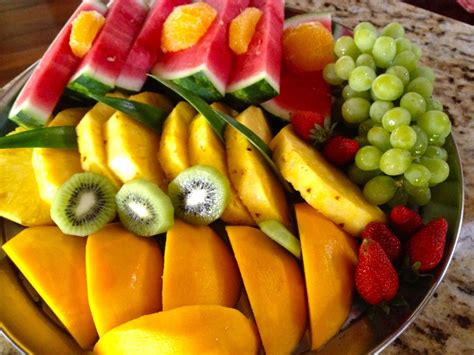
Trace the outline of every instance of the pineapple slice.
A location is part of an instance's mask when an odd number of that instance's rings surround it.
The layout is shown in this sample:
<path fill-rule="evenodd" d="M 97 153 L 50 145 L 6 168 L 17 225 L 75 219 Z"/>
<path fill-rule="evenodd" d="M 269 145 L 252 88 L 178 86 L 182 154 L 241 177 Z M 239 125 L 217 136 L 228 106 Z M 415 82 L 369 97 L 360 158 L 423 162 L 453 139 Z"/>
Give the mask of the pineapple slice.
<path fill-rule="evenodd" d="M 62 184 L 74 174 L 82 171 L 81 167 L 80 156 L 77 150 L 71 149 L 33 148 L 33 153 L 32 162 L 41 198 L 48 204 L 51 205 L 57 190 Z M 75 126 L 87 112 L 87 108 L 72 108 L 60 111 L 49 124 L 49 126 Z"/>
<path fill-rule="evenodd" d="M 119 188 L 122 183 L 108 166 L 107 161 L 104 126 L 105 123 L 115 111 L 112 107 L 99 102 L 84 116 L 76 128 L 76 132 L 78 136 L 78 146 L 81 157 L 81 165 L 83 170 L 99 174 L 108 178 Z M 107 95 L 114 97 L 125 98 L 125 96 L 119 92 L 115 92 Z"/>
<path fill-rule="evenodd" d="M 379 208 L 366 201 L 358 187 L 351 182 L 344 174 L 327 162 L 321 154 L 296 136 L 289 125 L 280 131 L 270 144 L 273 151 L 273 159 L 284 177 L 301 195 L 309 204 L 350 234 L 358 236 L 369 222 L 376 221 L 385 221 L 385 215 Z"/>
<path fill-rule="evenodd" d="M 143 178 L 158 184 L 163 190 L 167 191 L 167 182 L 156 156 L 159 146 L 160 139 L 158 134 L 134 119 L 121 112 L 116 112 L 105 124 L 106 147 L 108 166 L 123 183 L 136 178 Z M 155 93 L 145 92 L 130 97 L 130 99 L 155 106 L 169 112 L 171 104 L 164 96 Z"/>
<path fill-rule="evenodd" d="M 191 165 L 203 164 L 214 167 L 230 180 L 227 167 L 225 147 L 223 143 L 216 134 L 208 122 L 206 118 L 199 114 L 194 118 L 189 127 L 189 136 L 188 145 L 190 161 Z M 229 204 L 221 217 L 223 221 L 229 224 L 244 225 L 256 225 L 247 209 L 241 201 L 235 188 L 230 183 L 231 191 L 231 195 Z M 220 104 L 214 103 L 210 106 L 215 109 L 229 114 L 232 113 Z"/>
<path fill-rule="evenodd" d="M 187 148 L 188 134 L 188 126 L 193 118 L 197 113 L 188 102 L 179 102 L 164 122 L 160 144 L 158 152 L 158 159 L 167 178 L 171 181 L 183 170 L 190 166 Z"/>
<path fill-rule="evenodd" d="M 228 167 L 231 180 L 237 191 L 240 198 L 249 211 L 253 219 L 258 223 L 270 219 L 275 219 L 289 227 L 289 216 L 287 203 L 285 194 L 282 186 L 265 161 L 258 151 L 250 144 L 246 137 L 228 125 L 225 130 L 225 137 Z M 272 139 L 272 134 L 261 109 L 253 106 L 251 106 L 235 118 L 240 122 L 256 133 L 266 144 Z"/>

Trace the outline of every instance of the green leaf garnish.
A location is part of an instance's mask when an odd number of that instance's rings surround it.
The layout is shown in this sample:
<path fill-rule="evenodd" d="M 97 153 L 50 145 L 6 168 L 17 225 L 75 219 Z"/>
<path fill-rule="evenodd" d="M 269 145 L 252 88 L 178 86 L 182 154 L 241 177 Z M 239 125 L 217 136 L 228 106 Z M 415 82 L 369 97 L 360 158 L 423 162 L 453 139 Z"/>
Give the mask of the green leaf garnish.
<path fill-rule="evenodd" d="M 28 130 L 26 131 L 2 137 L 0 137 L 0 149 L 17 148 L 54 148 L 73 149 L 77 148 L 77 136 L 74 126 L 55 126 L 53 127 L 48 127 Z"/>
<path fill-rule="evenodd" d="M 293 254 L 296 258 L 301 259 L 301 248 L 300 241 L 280 222 L 276 220 L 267 220 L 258 224 L 259 228 L 271 239 L 283 247 L 288 251 Z"/>

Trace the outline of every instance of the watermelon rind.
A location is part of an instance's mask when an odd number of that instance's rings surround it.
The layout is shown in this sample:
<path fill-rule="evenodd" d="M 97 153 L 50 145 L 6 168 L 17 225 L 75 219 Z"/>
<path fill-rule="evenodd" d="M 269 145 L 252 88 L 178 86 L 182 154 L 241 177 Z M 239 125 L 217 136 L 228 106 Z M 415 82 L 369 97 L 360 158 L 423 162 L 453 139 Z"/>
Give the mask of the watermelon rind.
<path fill-rule="evenodd" d="M 335 40 L 343 36 L 353 36 L 353 32 L 348 28 L 335 22 L 332 25 L 332 31 L 333 37 Z"/>
<path fill-rule="evenodd" d="M 101 95 L 103 95 L 113 89 L 114 85 L 109 83 L 113 83 L 113 81 L 105 77 L 97 75 L 91 74 L 88 68 L 84 68 L 84 70 L 67 85 L 68 90 L 69 89 L 86 95 L 90 93 Z"/>
<path fill-rule="evenodd" d="M 331 13 L 327 12 L 314 12 L 312 13 L 308 13 L 297 15 L 285 20 L 284 25 L 284 29 L 291 28 L 303 23 L 311 22 L 315 22 L 317 21 L 324 25 L 329 31 L 332 31 L 332 24 Z"/>
<path fill-rule="evenodd" d="M 279 94 L 279 86 L 274 82 L 273 78 L 265 73 L 260 73 L 258 76 L 247 79 L 233 85 L 227 89 L 228 91 L 226 98 L 231 101 L 237 100 L 237 102 L 249 104 L 259 104 L 272 98 Z"/>
<path fill-rule="evenodd" d="M 17 108 L 17 112 L 11 112 L 9 118 L 10 120 L 23 127 L 29 129 L 40 128 L 44 126 L 49 117 L 48 113 L 38 109 L 27 101 Z M 47 119 L 43 119 L 44 116 Z"/>
<path fill-rule="evenodd" d="M 286 121 L 290 121 L 290 113 L 291 111 L 286 109 L 279 105 L 273 100 L 269 100 L 261 104 L 262 108 L 263 108 L 268 112 L 274 116 L 284 120 Z"/>

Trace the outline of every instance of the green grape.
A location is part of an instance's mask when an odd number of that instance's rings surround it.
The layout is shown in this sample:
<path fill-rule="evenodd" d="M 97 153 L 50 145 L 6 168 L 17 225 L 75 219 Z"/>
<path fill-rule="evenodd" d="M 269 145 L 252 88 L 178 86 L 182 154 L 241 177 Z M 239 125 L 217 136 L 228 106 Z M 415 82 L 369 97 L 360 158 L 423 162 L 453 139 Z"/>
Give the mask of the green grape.
<path fill-rule="evenodd" d="M 412 49 L 411 49 L 413 53 L 414 53 L 418 60 L 419 59 L 422 57 L 422 52 L 421 48 L 417 45 L 418 44 L 412 43 Z"/>
<path fill-rule="evenodd" d="M 405 33 L 404 27 L 399 23 L 395 22 L 392 22 L 385 26 L 383 30 L 382 31 L 382 36 L 387 36 L 396 39 L 404 37 Z"/>
<path fill-rule="evenodd" d="M 355 32 L 361 29 L 367 29 L 376 34 L 377 34 L 377 31 L 373 24 L 369 23 L 371 22 L 367 22 L 363 21 L 365 22 L 361 22 L 354 28 L 354 32 Z"/>
<path fill-rule="evenodd" d="M 369 143 L 366 137 L 357 136 L 353 139 L 358 142 L 359 146 L 362 147 L 369 145 Z"/>
<path fill-rule="evenodd" d="M 403 37 L 401 38 L 397 38 L 395 42 L 396 42 L 397 54 L 407 50 L 412 50 L 412 42 L 408 39 Z"/>
<path fill-rule="evenodd" d="M 416 69 L 417 62 L 418 60 L 414 53 L 410 51 L 403 51 L 395 56 L 394 61 L 393 59 L 392 65 L 405 67 L 409 72 L 415 69 Z"/>
<path fill-rule="evenodd" d="M 395 128 L 392 132 L 390 136 L 390 142 L 393 148 L 399 148 L 409 150 L 413 148 L 415 144 L 417 139 L 417 135 L 415 131 L 409 126 L 402 126 Z"/>
<path fill-rule="evenodd" d="M 354 42 L 353 38 L 349 36 L 343 36 L 336 40 L 334 47 L 334 51 L 337 57 L 350 56 L 354 59 L 360 54 L 360 52 Z"/>
<path fill-rule="evenodd" d="M 408 193 L 409 197 L 409 202 L 413 203 L 419 206 L 423 206 L 429 203 L 431 199 L 431 192 L 429 187 L 425 186 L 421 187 L 417 187 L 412 185 L 405 179 L 403 185 L 404 190 Z"/>
<path fill-rule="evenodd" d="M 377 33 L 368 28 L 360 28 L 355 31 L 354 32 L 354 42 L 359 50 L 363 53 L 367 53 L 371 52 L 372 49 L 377 38 Z"/>
<path fill-rule="evenodd" d="M 394 196 L 387 204 L 387 205 L 389 208 L 393 208 L 396 206 L 400 206 L 400 205 L 404 206 L 407 204 L 408 200 L 408 195 L 404 189 L 400 188 L 398 188 Z"/>
<path fill-rule="evenodd" d="M 451 130 L 451 123 L 448 117 L 444 112 L 440 111 L 427 111 L 417 118 L 417 122 L 418 126 L 423 129 L 429 138 L 446 138 L 450 134 Z"/>
<path fill-rule="evenodd" d="M 424 77 L 428 79 L 432 83 L 434 82 L 435 78 L 433 70 L 429 67 L 425 66 L 420 66 L 410 72 L 410 76 L 411 80 L 415 79 L 419 77 Z"/>
<path fill-rule="evenodd" d="M 431 177 L 431 172 L 425 166 L 420 164 L 412 163 L 405 172 L 404 175 L 405 179 L 412 185 L 417 187 L 421 187 L 428 186 L 429 181 Z"/>
<path fill-rule="evenodd" d="M 430 80 L 424 77 L 419 77 L 415 79 L 414 79 L 407 85 L 406 92 L 416 92 L 420 94 L 422 96 L 426 98 L 431 97 L 433 92 L 433 86 Z"/>
<path fill-rule="evenodd" d="M 329 84 L 334 86 L 339 85 L 343 83 L 343 80 L 337 76 L 335 69 L 335 64 L 333 63 L 329 63 L 324 67 L 323 72 L 323 77 L 325 81 Z"/>
<path fill-rule="evenodd" d="M 383 116 L 386 112 L 394 107 L 394 105 L 391 101 L 387 101 L 377 100 L 372 103 L 370 109 L 369 113 L 370 117 L 373 121 L 377 123 L 381 123 L 382 122 L 382 118 Z"/>
<path fill-rule="evenodd" d="M 405 109 L 400 107 L 396 107 L 389 110 L 383 115 L 382 120 L 382 125 L 387 131 L 392 132 L 396 128 L 402 126 L 406 126 L 410 125 L 411 119 L 410 113 Z"/>
<path fill-rule="evenodd" d="M 353 58 L 349 56 L 341 56 L 335 63 L 335 70 L 338 77 L 344 80 L 348 79 L 350 74 L 353 70 L 355 67 L 355 63 Z"/>
<path fill-rule="evenodd" d="M 448 163 L 445 161 L 440 159 L 426 158 L 422 158 L 420 162 L 423 165 L 430 171 L 431 175 L 429 182 L 430 186 L 436 185 L 444 181 L 448 178 L 450 170 Z"/>
<path fill-rule="evenodd" d="M 357 97 L 353 97 L 344 102 L 342 106 L 342 115 L 345 121 L 349 123 L 360 123 L 369 118 L 370 105 L 369 101 L 363 98 Z"/>
<path fill-rule="evenodd" d="M 426 100 L 426 111 L 434 111 L 432 110 L 439 111 L 443 111 L 443 107 L 442 103 L 438 100 L 432 97 L 424 99 Z"/>
<path fill-rule="evenodd" d="M 369 92 L 372 100 L 374 101 L 381 100 L 381 99 L 376 96 L 373 91 L 373 89 L 370 89 Z"/>
<path fill-rule="evenodd" d="M 349 167 L 348 171 L 348 175 L 351 180 L 355 183 L 359 185 L 363 185 L 371 179 L 376 176 L 381 174 L 380 170 L 365 171 L 360 169 L 354 164 L 353 164 Z"/>
<path fill-rule="evenodd" d="M 375 42 L 372 50 L 372 54 L 374 58 L 376 65 L 381 68 L 387 68 L 391 62 L 395 58 L 396 52 L 396 45 L 394 39 L 390 37 L 384 36 L 380 36 Z"/>
<path fill-rule="evenodd" d="M 394 179 L 388 176 L 381 175 L 373 178 L 366 183 L 363 190 L 364 195 L 369 202 L 376 205 L 381 205 L 386 203 L 392 199 L 397 191 L 397 187 L 395 183 Z"/>
<path fill-rule="evenodd" d="M 432 145 L 429 145 L 426 150 L 426 151 L 423 156 L 423 157 L 436 159 L 440 159 L 446 161 L 447 161 L 448 157 L 448 153 L 447 152 L 444 148 Z"/>
<path fill-rule="evenodd" d="M 406 150 L 398 148 L 392 148 L 382 154 L 380 158 L 380 170 L 386 174 L 392 176 L 400 175 L 404 173 L 408 168 L 412 161 L 411 153 Z"/>
<path fill-rule="evenodd" d="M 422 156 L 426 152 L 428 145 L 428 138 L 425 132 L 419 127 L 415 125 L 410 127 L 416 132 L 417 137 L 416 142 L 412 149 L 411 148 L 410 152 L 414 157 L 418 157 Z"/>
<path fill-rule="evenodd" d="M 428 140 L 429 144 L 441 147 L 444 146 L 446 138 L 438 136 L 432 136 L 428 138 Z"/>
<path fill-rule="evenodd" d="M 402 81 L 403 85 L 407 85 L 408 84 L 410 80 L 410 76 L 409 71 L 403 66 L 397 65 L 389 67 L 386 72 L 387 74 L 391 74 L 396 76 Z"/>
<path fill-rule="evenodd" d="M 392 74 L 381 74 L 375 78 L 372 84 L 372 89 L 377 98 L 381 100 L 389 101 L 393 101 L 399 98 L 403 94 L 404 88 L 403 82 L 396 76 Z"/>
<path fill-rule="evenodd" d="M 357 67 L 362 66 L 366 66 L 370 68 L 375 72 L 376 70 L 376 65 L 374 60 L 372 56 L 369 54 L 364 53 L 364 54 L 359 55 L 356 60 L 356 65 Z"/>
<path fill-rule="evenodd" d="M 390 139 L 390 133 L 382 127 L 373 127 L 367 132 L 367 136 L 368 142 L 379 149 L 384 152 L 391 148 Z"/>
<path fill-rule="evenodd" d="M 342 93 L 342 98 L 343 96 L 344 100 L 347 100 L 353 97 L 360 97 L 369 100 L 371 99 L 370 94 L 368 91 L 362 91 L 362 92 L 354 90 L 348 85 L 347 85 L 343 88 Z"/>
<path fill-rule="evenodd" d="M 352 70 L 349 76 L 349 84 L 352 89 L 358 91 L 365 91 L 370 89 L 373 81 L 376 77 L 375 72 L 370 68 L 366 66 L 359 66 Z"/>
<path fill-rule="evenodd" d="M 401 98 L 400 102 L 400 106 L 408 111 L 413 119 L 415 119 L 426 111 L 426 102 L 424 98 L 419 94 L 415 92 L 408 92 Z"/>
<path fill-rule="evenodd" d="M 355 159 L 355 163 L 358 168 L 365 171 L 377 170 L 379 167 L 379 163 L 382 152 L 377 148 L 373 146 L 369 145 L 361 148 L 357 151 Z"/>
<path fill-rule="evenodd" d="M 373 120 L 369 119 L 367 120 L 366 120 L 361 123 L 360 124 L 358 128 L 358 135 L 362 137 L 367 137 L 367 134 L 370 129 L 375 125 L 375 122 Z"/>

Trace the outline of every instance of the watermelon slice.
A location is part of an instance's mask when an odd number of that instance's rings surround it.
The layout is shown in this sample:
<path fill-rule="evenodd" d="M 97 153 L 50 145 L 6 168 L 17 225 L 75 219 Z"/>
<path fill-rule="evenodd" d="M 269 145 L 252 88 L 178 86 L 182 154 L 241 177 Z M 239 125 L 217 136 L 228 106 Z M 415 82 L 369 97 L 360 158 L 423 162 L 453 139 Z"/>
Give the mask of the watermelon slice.
<path fill-rule="evenodd" d="M 334 21 L 332 28 L 332 30 L 333 36 L 335 40 L 343 36 L 348 36 L 352 37 L 353 36 L 353 32 L 348 28 L 335 22 Z"/>
<path fill-rule="evenodd" d="M 258 8 L 264 13 L 260 20 L 247 52 L 241 55 L 237 56 L 227 88 L 227 94 L 231 99 L 235 99 L 246 104 L 258 104 L 271 98 L 278 95 L 280 90 L 281 52 L 282 48 L 281 41 L 283 30 L 284 8 L 284 2 L 280 0 L 251 0 L 251 6 Z"/>
<path fill-rule="evenodd" d="M 163 23 L 175 6 L 186 4 L 191 2 L 191 0 L 156 0 L 151 9 L 141 31 L 136 39 L 134 44 L 116 81 L 116 86 L 129 91 L 137 92 L 141 90 L 146 80 L 148 74 L 159 57 L 162 53 L 160 46 L 161 33 Z"/>
<path fill-rule="evenodd" d="M 96 11 L 102 14 L 106 14 L 107 8 L 101 1 L 95 0 L 84 0 L 66 23 L 49 47 L 45 53 L 17 98 L 9 114 L 9 119 L 26 128 L 35 128 L 44 126 L 52 113 L 62 94 L 67 83 L 82 60 L 74 55 L 69 45 L 69 40 L 73 21 L 81 11 Z"/>
<path fill-rule="evenodd" d="M 177 84 L 192 91 L 206 100 L 211 101 L 215 101 L 223 98 L 233 62 L 233 54 L 228 44 L 228 29 L 230 21 L 248 6 L 248 0 L 206 0 L 206 2 L 217 10 L 218 14 L 213 23 L 206 33 L 197 44 L 187 49 L 172 53 L 170 52 L 163 54 L 151 72 L 161 79 L 174 81 Z"/>
<path fill-rule="evenodd" d="M 98 94 L 104 94 L 112 89 L 115 85 L 116 80 L 125 62 L 128 53 L 143 24 L 149 9 L 147 3 L 143 0 L 114 0 L 108 13 L 104 27 L 98 36 L 91 49 L 84 58 L 76 72 L 68 84 L 68 88 L 78 92 L 86 93 L 91 92 Z"/>
<path fill-rule="evenodd" d="M 299 15 L 294 16 L 285 20 L 284 25 L 284 29 L 295 27 L 300 24 L 304 23 L 313 22 L 319 22 L 327 29 L 332 32 L 332 22 L 331 13 L 323 12 L 318 12 L 316 13 L 307 13 Z"/>

